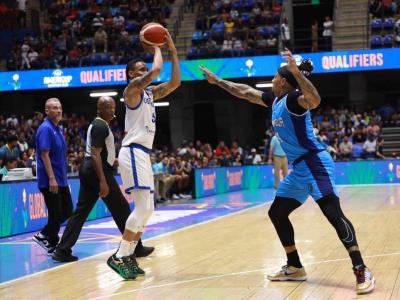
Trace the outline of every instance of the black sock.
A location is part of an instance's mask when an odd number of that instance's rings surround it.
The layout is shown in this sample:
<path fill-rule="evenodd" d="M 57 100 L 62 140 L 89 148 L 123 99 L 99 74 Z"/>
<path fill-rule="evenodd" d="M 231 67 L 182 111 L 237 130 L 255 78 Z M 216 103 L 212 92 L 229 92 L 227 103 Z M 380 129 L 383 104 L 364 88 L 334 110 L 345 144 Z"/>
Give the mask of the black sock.
<path fill-rule="evenodd" d="M 298 268 L 301 268 L 302 266 L 297 250 L 294 251 L 290 253 L 287 253 L 287 263 L 290 267 L 291 266 Z"/>
<path fill-rule="evenodd" d="M 364 263 L 362 258 L 361 255 L 360 251 L 353 251 L 349 254 L 352 261 L 352 263 L 354 267 L 357 266 L 361 265 L 364 266 Z"/>

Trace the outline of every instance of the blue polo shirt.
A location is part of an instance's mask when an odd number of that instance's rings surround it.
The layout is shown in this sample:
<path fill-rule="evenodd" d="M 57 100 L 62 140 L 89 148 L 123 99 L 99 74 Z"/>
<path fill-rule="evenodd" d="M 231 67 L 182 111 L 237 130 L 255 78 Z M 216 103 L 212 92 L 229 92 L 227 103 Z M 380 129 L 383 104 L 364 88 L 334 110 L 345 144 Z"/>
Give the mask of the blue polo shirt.
<path fill-rule="evenodd" d="M 272 150 L 274 156 L 282 156 L 280 157 L 286 156 L 286 154 L 282 148 L 280 143 L 277 137 L 274 135 L 271 140 L 271 146 L 273 150 L 273 152 Z"/>
<path fill-rule="evenodd" d="M 49 178 L 45 169 L 45 166 L 41 157 L 41 150 L 49 150 L 49 154 L 50 160 L 57 183 L 60 187 L 64 187 L 68 185 L 67 180 L 67 172 L 66 149 L 66 144 L 60 127 L 55 125 L 49 120 L 46 117 L 44 121 L 40 126 L 36 134 L 36 148 L 37 170 L 38 186 L 41 188 L 49 187 Z"/>

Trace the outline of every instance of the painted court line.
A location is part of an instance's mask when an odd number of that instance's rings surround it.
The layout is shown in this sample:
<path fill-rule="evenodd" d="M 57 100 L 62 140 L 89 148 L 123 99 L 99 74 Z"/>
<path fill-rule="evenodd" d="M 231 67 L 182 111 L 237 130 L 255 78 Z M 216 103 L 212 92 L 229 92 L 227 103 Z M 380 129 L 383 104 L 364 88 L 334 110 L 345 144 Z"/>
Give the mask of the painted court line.
<path fill-rule="evenodd" d="M 149 241 L 158 238 L 163 237 L 182 231 L 187 230 L 194 227 L 212 222 L 219 220 L 223 218 L 233 216 L 245 212 L 249 210 L 258 208 L 266 205 L 272 202 L 272 200 L 248 208 L 239 210 L 231 213 L 201 222 L 187 226 L 168 232 L 143 240 L 144 241 Z M 14 279 L 0 283 L 0 287 L 9 284 L 17 282 L 21 280 L 33 277 L 37 275 L 56 270 L 58 270 L 65 267 L 70 266 L 77 263 L 103 255 L 107 253 L 111 253 L 113 251 L 105 251 L 94 255 L 86 257 L 75 262 L 66 263 L 62 263 L 58 266 L 53 267 L 49 269 L 41 271 Z M 58 264 L 57 262 L 53 264 Z M 51 257 L 48 258 L 51 259 Z"/>
<path fill-rule="evenodd" d="M 215 279 L 226 277 L 242 275 L 251 273 L 271 271 L 277 268 L 267 268 L 251 270 L 238 272 L 228 273 L 217 275 L 207 276 L 194 279 L 178 281 L 173 282 L 159 285 L 155 285 L 124 291 L 125 292 L 114 293 L 102 296 L 87 299 L 91 300 L 95 300 L 109 298 L 115 296 L 124 295 L 136 292 L 140 292 L 153 289 L 157 289 L 159 288 L 173 286 L 200 281 Z M 333 259 L 307 263 L 303 264 L 305 266 L 309 266 L 328 263 L 335 262 L 350 260 L 350 258 L 342 258 L 338 259 Z M 389 256 L 400 255 L 400 252 L 393 253 L 383 254 L 378 254 L 374 255 L 364 256 L 364 258 L 372 258 Z"/>

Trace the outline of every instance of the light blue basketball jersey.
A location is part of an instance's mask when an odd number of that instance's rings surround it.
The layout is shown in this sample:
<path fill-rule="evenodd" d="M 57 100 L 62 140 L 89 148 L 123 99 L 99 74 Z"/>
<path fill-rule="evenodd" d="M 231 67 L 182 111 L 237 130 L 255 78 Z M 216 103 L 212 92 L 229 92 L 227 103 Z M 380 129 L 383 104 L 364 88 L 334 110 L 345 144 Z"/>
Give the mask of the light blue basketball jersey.
<path fill-rule="evenodd" d="M 313 127 L 309 110 L 300 116 L 288 111 L 287 104 L 287 99 L 288 93 L 279 100 L 276 97 L 272 106 L 272 122 L 276 136 L 280 142 L 282 147 L 288 158 L 289 164 L 301 156 L 310 151 L 316 151 L 325 149 L 325 146 L 318 141 L 313 131 Z"/>

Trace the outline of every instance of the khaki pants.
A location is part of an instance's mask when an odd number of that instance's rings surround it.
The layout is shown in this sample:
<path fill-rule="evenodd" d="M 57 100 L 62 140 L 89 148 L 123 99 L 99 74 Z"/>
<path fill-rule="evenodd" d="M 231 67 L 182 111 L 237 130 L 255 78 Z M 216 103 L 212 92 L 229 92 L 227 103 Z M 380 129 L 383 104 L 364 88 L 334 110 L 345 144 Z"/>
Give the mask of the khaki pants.
<path fill-rule="evenodd" d="M 175 181 L 175 176 L 165 175 L 163 177 L 159 179 L 159 188 L 160 196 L 165 199 L 167 199 L 167 194 L 173 185 Z"/>
<path fill-rule="evenodd" d="M 282 169 L 283 177 L 286 177 L 288 173 L 288 161 L 286 156 L 275 156 L 273 157 L 274 169 L 274 188 L 277 189 L 279 185 L 280 181 L 280 172 Z"/>

